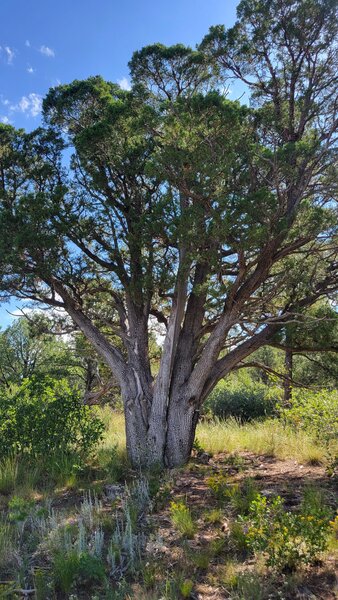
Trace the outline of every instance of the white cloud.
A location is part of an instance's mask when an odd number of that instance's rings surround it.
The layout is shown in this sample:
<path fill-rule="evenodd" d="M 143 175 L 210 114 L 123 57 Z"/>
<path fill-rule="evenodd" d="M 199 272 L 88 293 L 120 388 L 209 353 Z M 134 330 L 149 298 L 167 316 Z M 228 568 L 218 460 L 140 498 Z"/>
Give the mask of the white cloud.
<path fill-rule="evenodd" d="M 118 80 L 117 82 L 121 89 L 126 90 L 131 90 L 131 85 L 129 81 L 126 77 L 122 77 L 124 78 Z"/>
<path fill-rule="evenodd" d="M 15 53 L 13 49 L 8 46 L 1 47 L 0 45 L 0 51 L 5 55 L 5 59 L 7 63 L 7 64 L 11 65 L 13 62 L 15 55 Z"/>
<path fill-rule="evenodd" d="M 10 102 L 8 99 L 4 98 L 2 97 L 4 96 L 0 96 L 1 102 L 4 106 L 9 106 Z"/>
<path fill-rule="evenodd" d="M 4 116 L 0 116 L 0 122 L 4 123 L 5 124 L 9 124 L 10 122 L 9 118 L 5 115 Z"/>
<path fill-rule="evenodd" d="M 25 42 L 25 46 L 28 47 L 32 46 L 31 45 L 29 40 L 26 40 Z"/>
<path fill-rule="evenodd" d="M 54 50 L 48 47 L 49 46 L 42 45 L 39 50 L 41 54 L 45 55 L 47 57 L 54 57 L 55 55 L 55 54 Z"/>
<path fill-rule="evenodd" d="M 26 69 L 29 74 L 32 74 L 36 71 L 30 66 L 28 66 L 27 69 Z"/>
<path fill-rule="evenodd" d="M 15 56 L 15 53 L 13 49 L 12 49 L 8 46 L 7 45 L 4 49 L 7 57 L 7 62 L 8 64 L 12 64 L 13 60 Z"/>
<path fill-rule="evenodd" d="M 25 114 L 28 116 L 36 117 L 41 111 L 42 107 L 42 96 L 35 93 L 31 93 L 27 96 L 23 96 L 17 104 L 10 107 L 10 110 L 14 112 L 20 112 Z"/>

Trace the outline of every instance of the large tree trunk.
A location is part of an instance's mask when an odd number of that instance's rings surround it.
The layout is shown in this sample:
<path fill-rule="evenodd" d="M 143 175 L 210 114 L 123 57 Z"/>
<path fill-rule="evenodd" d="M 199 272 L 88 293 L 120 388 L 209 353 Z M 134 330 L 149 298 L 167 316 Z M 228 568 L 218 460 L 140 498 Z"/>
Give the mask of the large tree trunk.
<path fill-rule="evenodd" d="M 171 400 L 167 417 L 167 431 L 164 458 L 164 465 L 170 468 L 183 465 L 189 460 L 191 453 L 195 437 L 195 433 L 198 419 L 198 411 L 196 411 L 194 406 L 188 403 L 186 398 L 177 397 Z"/>
<path fill-rule="evenodd" d="M 162 411 L 149 411 L 146 418 L 140 402 L 135 402 L 128 389 L 128 396 L 124 396 L 127 448 L 128 456 L 133 466 L 137 468 L 166 467 L 172 468 L 185 464 L 189 459 L 194 441 L 199 412 L 184 394 L 170 395 Z"/>

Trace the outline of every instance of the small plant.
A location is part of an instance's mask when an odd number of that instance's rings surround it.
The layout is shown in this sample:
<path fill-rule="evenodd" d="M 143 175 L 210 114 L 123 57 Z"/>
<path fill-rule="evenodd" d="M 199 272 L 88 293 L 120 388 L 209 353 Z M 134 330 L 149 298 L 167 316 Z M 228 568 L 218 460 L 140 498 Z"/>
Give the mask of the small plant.
<path fill-rule="evenodd" d="M 181 585 L 180 588 L 180 592 L 183 598 L 189 598 L 191 595 L 193 588 L 194 584 L 192 580 L 188 579 L 185 579 Z"/>
<path fill-rule="evenodd" d="M 0 522 L 0 568 L 5 567 L 10 563 L 14 552 L 14 548 L 12 530 L 8 522 Z"/>
<path fill-rule="evenodd" d="M 12 456 L 8 456 L 0 462 L 0 493 L 6 495 L 10 494 L 15 488 L 17 482 L 18 474 L 18 463 L 17 458 Z"/>
<path fill-rule="evenodd" d="M 338 514 L 337 514 L 334 519 L 335 520 L 330 521 L 329 524 L 332 531 L 334 542 L 334 543 L 338 543 Z"/>
<path fill-rule="evenodd" d="M 221 522 L 223 517 L 223 511 L 219 508 L 215 508 L 205 513 L 205 517 L 204 517 L 206 522 L 212 524 L 216 524 Z"/>
<path fill-rule="evenodd" d="M 224 460 L 224 464 L 225 464 L 239 471 L 243 471 L 245 468 L 245 459 L 236 452 L 235 452 L 231 454 Z"/>
<path fill-rule="evenodd" d="M 79 556 L 75 550 L 72 550 L 66 553 L 60 551 L 54 556 L 53 565 L 53 569 L 55 585 L 62 592 L 68 595 L 72 588 L 78 573 L 79 567 Z"/>
<path fill-rule="evenodd" d="M 50 572 L 44 569 L 40 568 L 35 568 L 33 574 L 35 592 L 36 600 L 49 600 L 50 598 L 54 598 L 54 587 Z"/>
<path fill-rule="evenodd" d="M 312 563 L 317 557 L 319 553 L 326 549 L 328 542 L 329 524 L 326 510 L 318 509 L 315 514 L 308 514 L 307 510 L 299 513 L 292 513 L 284 510 L 283 501 L 279 496 L 270 501 L 258 494 L 251 504 L 248 517 L 242 519 L 247 546 L 250 551 L 257 552 L 264 552 L 267 556 L 267 565 L 279 571 L 286 570 L 295 570 L 299 565 Z"/>
<path fill-rule="evenodd" d="M 193 443 L 193 448 L 192 446 L 193 452 L 194 450 L 196 454 L 199 455 L 203 454 L 205 451 L 205 450 L 200 442 L 200 440 L 196 437 Z"/>
<path fill-rule="evenodd" d="M 243 515 L 247 514 L 251 505 L 252 501 L 256 498 L 258 491 L 257 485 L 253 479 L 248 477 L 249 478 L 244 479 L 241 485 L 234 484 L 229 491 L 229 499 L 231 503 L 233 509 L 235 513 Z"/>
<path fill-rule="evenodd" d="M 11 522 L 20 522 L 25 521 L 32 511 L 34 507 L 34 501 L 24 499 L 23 497 L 14 496 L 8 503 L 9 512 L 8 517 Z"/>
<path fill-rule="evenodd" d="M 82 588 L 82 586 L 98 584 L 102 584 L 106 579 L 105 569 L 102 560 L 97 556 L 93 556 L 87 552 L 83 552 L 79 557 L 78 568 L 76 575 Z"/>
<path fill-rule="evenodd" d="M 193 521 L 192 516 L 190 510 L 187 506 L 182 500 L 177 502 L 171 502 L 170 507 L 170 513 L 173 524 L 181 534 L 184 537 L 191 538 L 195 535 L 196 531 L 196 526 Z"/>
<path fill-rule="evenodd" d="M 207 485 L 212 492 L 216 499 L 218 504 L 222 505 L 227 498 L 228 488 L 228 480 L 226 476 L 222 474 L 218 474 L 212 476 L 207 479 Z"/>

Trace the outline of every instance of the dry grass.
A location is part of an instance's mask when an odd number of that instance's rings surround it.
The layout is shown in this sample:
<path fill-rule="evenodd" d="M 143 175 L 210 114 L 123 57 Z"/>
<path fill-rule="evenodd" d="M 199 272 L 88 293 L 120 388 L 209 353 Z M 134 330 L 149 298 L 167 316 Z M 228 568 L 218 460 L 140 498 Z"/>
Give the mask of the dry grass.
<path fill-rule="evenodd" d="M 215 454 L 222 452 L 250 451 L 257 454 L 264 454 L 283 459 L 294 459 L 300 462 L 307 462 L 311 464 L 325 463 L 326 449 L 304 432 L 296 431 L 286 427 L 278 420 L 268 420 L 260 422 L 253 422 L 242 424 L 233 418 L 225 421 L 214 420 L 210 422 L 202 421 L 197 427 L 197 438 L 201 446 L 208 452 Z M 102 450 L 108 451 L 115 446 L 122 453 L 125 448 L 124 415 L 105 407 L 102 411 L 102 417 L 107 426 L 107 430 L 102 445 Z"/>
<path fill-rule="evenodd" d="M 285 428 L 279 420 L 271 420 L 241 424 L 233 418 L 225 421 L 200 422 L 197 431 L 198 441 L 205 450 L 213 454 L 221 452 L 250 451 L 257 454 L 264 454 L 283 459 L 294 459 L 300 462 L 320 463 L 325 461 L 326 450 L 305 433 Z"/>

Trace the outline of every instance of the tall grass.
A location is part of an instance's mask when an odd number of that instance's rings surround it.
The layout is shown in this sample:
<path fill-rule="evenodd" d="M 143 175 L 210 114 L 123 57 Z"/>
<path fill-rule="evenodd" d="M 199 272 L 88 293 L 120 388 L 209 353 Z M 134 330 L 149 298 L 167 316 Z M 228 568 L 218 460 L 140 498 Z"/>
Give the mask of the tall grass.
<path fill-rule="evenodd" d="M 242 424 L 233 418 L 225 421 L 214 420 L 210 422 L 201 422 L 197 429 L 197 437 L 200 443 L 205 450 L 214 454 L 225 451 L 229 452 L 240 451 L 250 451 L 256 454 L 264 454 L 283 459 L 293 459 L 303 462 L 319 463 L 325 461 L 326 450 L 305 433 L 288 428 L 276 419 Z"/>
<path fill-rule="evenodd" d="M 15 488 L 17 482 L 18 476 L 18 461 L 16 457 L 12 456 L 8 456 L 0 462 L 0 493 L 7 495 L 11 493 Z"/>
<path fill-rule="evenodd" d="M 272 419 L 243 423 L 233 418 L 225 420 L 200 421 L 197 428 L 197 438 L 202 447 L 210 453 L 250 451 L 256 454 L 264 454 L 283 459 L 294 459 L 300 462 L 320 463 L 325 462 L 327 449 L 304 431 L 296 430 L 290 427 L 285 427 L 283 423 L 277 419 Z M 107 427 L 106 433 L 100 449 L 103 461 L 104 455 L 108 456 L 114 446 L 117 450 L 118 454 L 124 456 L 125 446 L 124 415 L 113 411 L 106 406 L 102 411 L 102 417 Z"/>

